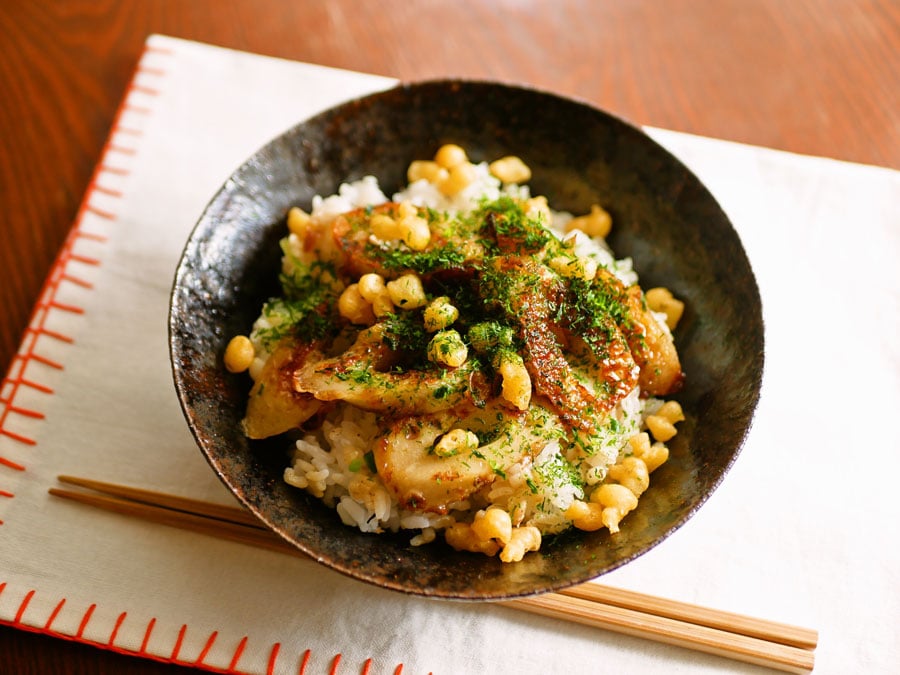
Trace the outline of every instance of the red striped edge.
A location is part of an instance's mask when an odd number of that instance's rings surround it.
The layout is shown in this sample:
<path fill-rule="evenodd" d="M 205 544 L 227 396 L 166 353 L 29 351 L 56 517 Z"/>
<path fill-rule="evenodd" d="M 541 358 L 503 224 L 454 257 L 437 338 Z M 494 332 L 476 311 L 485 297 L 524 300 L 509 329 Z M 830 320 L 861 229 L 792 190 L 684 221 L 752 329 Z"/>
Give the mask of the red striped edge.
<path fill-rule="evenodd" d="M 112 144 L 108 146 L 108 152 L 114 152 L 126 155 L 132 156 L 137 153 L 137 149 L 135 148 Z M 148 108 L 147 112 L 151 112 Z"/>
<path fill-rule="evenodd" d="M 119 630 L 124 621 L 127 616 L 127 612 L 122 612 L 118 617 L 109 638 L 108 644 L 111 645 L 115 644 L 115 641 Z"/>
<path fill-rule="evenodd" d="M 11 413 L 14 413 L 19 415 L 36 419 L 44 419 L 45 417 L 44 413 L 28 409 L 22 408 L 12 405 L 11 404 L 8 408 Z M 1 490 L 0 494 L 2 494 Z"/>
<path fill-rule="evenodd" d="M 156 618 L 154 617 L 149 621 L 138 653 L 142 655 L 146 653 L 148 643 L 156 623 Z"/>
<path fill-rule="evenodd" d="M 228 668 L 229 671 L 236 671 L 239 662 L 248 641 L 248 637 L 244 636 L 240 641 L 234 652 L 233 656 Z M 271 662 L 271 656 L 270 658 L 270 664 Z"/>
<path fill-rule="evenodd" d="M 57 370 L 63 370 L 64 368 L 62 364 L 36 353 L 31 353 L 28 358 L 31 360 L 41 363 L 50 367 Z"/>
<path fill-rule="evenodd" d="M 298 670 L 298 675 L 305 675 L 311 656 L 311 650 L 307 649 L 304 653 L 300 662 Z M 2 592 L 1 588 L 0 592 Z"/>
<path fill-rule="evenodd" d="M 126 176 L 130 174 L 130 170 L 121 167 L 102 164 L 98 166 L 98 172 L 109 173 L 114 174 L 112 175 Z"/>
<path fill-rule="evenodd" d="M 87 213 L 114 219 L 114 214 L 92 206 L 91 199 L 97 189 L 99 177 L 104 171 L 119 173 L 127 170 L 111 166 L 106 160 L 115 147 L 113 141 L 114 131 L 111 131 L 107 138 L 69 232 L 44 283 L 30 318 L 19 349 L 2 384 L 11 388 L 7 399 L 0 407 L 0 435 L 28 446 L 36 445 L 36 440 L 7 428 L 6 423 L 11 414 L 21 414 L 21 410 L 28 410 L 35 418 L 44 419 L 39 412 L 28 406 L 16 405 L 17 398 L 22 387 L 50 394 L 54 391 L 52 387 L 32 381 L 24 377 L 25 365 L 32 360 L 57 369 L 62 369 L 62 364 L 36 353 L 38 340 L 43 334 L 71 344 L 72 338 L 46 329 L 49 314 L 54 311 L 83 314 L 84 308 L 59 301 L 57 296 L 61 283 L 68 282 L 87 288 L 93 288 L 90 283 L 68 272 L 68 266 L 72 263 L 99 265 L 100 260 L 74 253 L 76 241 L 82 237 L 104 239 L 83 231 L 81 227 Z M 129 92 L 127 90 L 115 112 L 112 130 L 118 126 L 128 105 Z M 23 471 L 27 468 L 19 462 L 0 456 L 0 467 Z M 149 49 L 146 45 L 137 66 Z M 18 365 L 18 373 L 14 378 L 11 371 Z"/>
<path fill-rule="evenodd" d="M 63 598 L 56 606 L 51 614 L 48 619 L 44 626 L 45 630 L 49 631 L 52 625 L 65 604 L 67 599 Z"/>
<path fill-rule="evenodd" d="M 84 633 L 97 608 L 97 604 L 91 604 L 83 615 L 76 634 L 72 635 L 56 631 L 52 627 L 67 602 L 64 598 L 57 604 L 42 627 L 29 625 L 22 622 L 25 613 L 36 594 L 36 590 L 30 590 L 20 603 L 13 621 L 0 619 L 1 625 L 99 648 L 111 652 L 129 656 L 136 656 L 161 663 L 190 667 L 207 672 L 225 675 L 242 675 L 245 671 L 239 670 L 238 665 L 249 641 L 247 635 L 240 640 L 227 667 L 221 668 L 204 662 L 219 633 L 214 631 L 208 639 L 200 655 L 195 661 L 178 658 L 188 629 L 188 625 L 181 625 L 175 647 L 170 657 L 158 656 L 147 651 L 150 636 L 156 624 L 155 618 L 149 622 L 139 649 L 135 650 L 114 644 L 128 616 L 127 612 L 120 612 L 107 640 L 99 641 L 84 637 Z M 282 643 L 273 643 L 266 668 L 267 675 L 274 675 L 281 652 Z M 298 675 L 306 675 L 312 653 L 308 648 L 301 655 Z M 337 675 L 343 656 L 337 653 L 332 660 L 329 675 Z M 365 660 L 361 671 L 361 675 L 371 675 L 372 658 Z M 395 675 L 401 675 L 403 668 L 402 663 L 393 671 Z M 5 582 L 0 584 L 0 595 L 6 586 Z"/>
<path fill-rule="evenodd" d="M 168 55 L 173 55 L 175 51 L 170 48 L 157 46 L 149 44 L 145 46 L 144 53 L 154 53 Z"/>
<path fill-rule="evenodd" d="M 19 377 L 13 380 L 4 380 L 10 382 L 15 386 L 16 385 L 27 387 L 39 391 L 43 393 L 52 394 L 54 393 L 54 389 L 50 387 L 31 380 Z"/>
<path fill-rule="evenodd" d="M 97 208 L 92 205 L 88 205 L 87 210 L 93 214 L 98 216 L 104 219 L 112 221 L 116 220 L 116 215 L 109 211 Z M 134 151 L 129 150 L 130 153 Z"/>
<path fill-rule="evenodd" d="M 274 675 L 274 671 L 277 661 L 280 650 L 281 644 L 276 642 L 272 647 L 267 665 L 266 675 Z M 236 663 L 233 662 L 233 665 L 236 666 Z"/>
<path fill-rule="evenodd" d="M 0 497 L 5 497 L 10 498 L 14 497 L 14 494 L 5 490 L 0 490 Z"/>
<path fill-rule="evenodd" d="M 142 85 L 132 84 L 130 87 L 130 91 L 137 92 L 148 95 L 153 96 L 158 96 L 160 93 L 160 91 L 156 89 Z"/>
<path fill-rule="evenodd" d="M 135 129 L 130 127 L 117 126 L 112 130 L 116 133 L 118 133 L 135 136 L 143 136 L 143 131 L 139 129 Z"/>
<path fill-rule="evenodd" d="M 54 331 L 49 330 L 45 328 L 34 328 L 30 327 L 26 329 L 26 333 L 33 333 L 46 336 L 70 344 L 74 342 L 74 339 L 70 336 Z"/>
<path fill-rule="evenodd" d="M 166 74 L 166 72 L 164 69 L 156 67 L 140 66 L 137 70 L 141 73 L 158 76 L 162 76 Z"/>
<path fill-rule="evenodd" d="M 187 625 L 182 625 L 180 629 L 172 652 L 170 658 L 173 660 L 177 660 L 187 629 Z"/>
<path fill-rule="evenodd" d="M 61 279 L 86 289 L 93 289 L 94 285 L 90 282 L 78 277 L 68 274 L 63 274 Z"/>
<path fill-rule="evenodd" d="M 78 231 L 76 235 L 80 238 L 87 239 L 95 241 L 102 243 L 106 243 L 108 241 L 108 237 L 95 233 L 88 232 L 82 231 Z M 88 260 L 86 259 L 82 260 L 83 256 L 76 256 L 72 255 L 70 259 L 78 259 L 81 261 Z"/>
<path fill-rule="evenodd" d="M 95 603 L 90 605 L 83 615 L 78 629 L 76 633 L 76 637 L 81 638 L 95 610 L 97 605 Z"/>
<path fill-rule="evenodd" d="M 152 112 L 151 109 L 143 106 L 138 106 L 131 104 L 126 104 L 123 108 L 129 112 L 140 114 L 149 114 Z"/>
<path fill-rule="evenodd" d="M 123 193 L 119 190 L 114 189 L 106 187 L 102 185 L 96 183 L 92 185 L 92 189 L 97 192 L 110 196 L 118 198 L 122 197 Z M 130 133 L 140 134 L 140 132 L 135 131 Z M 120 133 L 123 133 L 122 129 L 117 131 Z"/>
<path fill-rule="evenodd" d="M 43 308 L 46 309 L 53 309 L 76 314 L 84 314 L 84 308 L 66 303 L 60 302 L 54 299 L 47 303 Z"/>
<path fill-rule="evenodd" d="M 197 658 L 196 664 L 202 664 L 206 658 L 209 652 L 212 648 L 218 636 L 218 631 L 213 631 L 208 638 L 203 648 Z"/>
<path fill-rule="evenodd" d="M 35 590 L 31 589 L 25 596 L 20 604 L 14 619 L 15 623 L 20 623 L 29 604 L 31 600 L 35 594 Z"/>

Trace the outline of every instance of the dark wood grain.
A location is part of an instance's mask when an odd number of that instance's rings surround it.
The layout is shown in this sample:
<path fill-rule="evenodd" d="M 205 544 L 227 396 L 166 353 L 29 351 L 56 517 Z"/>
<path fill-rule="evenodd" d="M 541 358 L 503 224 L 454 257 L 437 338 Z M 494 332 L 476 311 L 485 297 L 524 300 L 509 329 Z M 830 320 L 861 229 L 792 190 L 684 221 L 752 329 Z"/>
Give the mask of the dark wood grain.
<path fill-rule="evenodd" d="M 444 75 L 521 82 L 587 100 L 633 122 L 793 151 L 900 169 L 900 4 L 895 0 L 643 0 L 599 1 L 435 0 L 305 2 L 301 0 L 68 0 L 64 1 L 4 0 L 0 5 L 0 187 L 5 239 L 0 249 L 0 368 L 5 372 L 14 355 L 46 275 L 71 224 L 146 36 L 157 32 L 265 54 L 414 80 Z M 0 631 L 0 673 L 184 672 L 179 669 L 3 627 Z"/>

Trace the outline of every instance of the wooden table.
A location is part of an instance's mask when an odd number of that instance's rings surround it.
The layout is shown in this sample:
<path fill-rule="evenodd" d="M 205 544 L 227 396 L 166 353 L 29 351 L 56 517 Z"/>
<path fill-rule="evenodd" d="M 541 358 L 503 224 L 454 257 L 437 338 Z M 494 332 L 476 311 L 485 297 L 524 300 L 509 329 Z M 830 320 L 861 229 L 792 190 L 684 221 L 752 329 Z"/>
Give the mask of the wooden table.
<path fill-rule="evenodd" d="M 587 100 L 631 122 L 804 153 L 900 169 L 900 3 L 896 0 L 483 0 L 329 0 L 321 2 L 298 0 L 58 0 L 6 0 L 0 4 L 0 186 L 6 242 L 0 249 L 0 368 L 5 372 L 12 360 L 47 272 L 71 224 L 147 34 L 161 33 L 264 54 L 412 80 L 450 76 L 513 81 Z M 128 657 L 3 626 L 0 630 L 0 673 L 175 673 L 188 669 Z"/>

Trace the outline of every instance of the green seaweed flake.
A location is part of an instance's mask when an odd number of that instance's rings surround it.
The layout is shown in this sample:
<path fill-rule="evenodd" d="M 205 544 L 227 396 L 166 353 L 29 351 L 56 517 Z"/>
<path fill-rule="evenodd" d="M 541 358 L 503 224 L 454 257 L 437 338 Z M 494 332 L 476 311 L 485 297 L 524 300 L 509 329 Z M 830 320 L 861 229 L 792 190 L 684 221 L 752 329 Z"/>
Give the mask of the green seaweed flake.
<path fill-rule="evenodd" d="M 566 460 L 563 456 L 556 454 L 549 460 L 533 467 L 533 471 L 544 485 L 549 486 L 576 485 L 579 488 L 584 488 L 584 483 L 579 471 L 573 464 Z"/>
<path fill-rule="evenodd" d="M 436 270 L 459 267 L 465 262 L 465 254 L 455 245 L 449 243 L 422 251 L 415 251 L 404 245 L 394 246 L 387 246 L 368 243 L 365 249 L 365 253 L 369 258 L 379 261 L 386 270 L 393 271 L 412 271 L 422 275 Z"/>
<path fill-rule="evenodd" d="M 431 337 L 425 328 L 421 311 L 405 311 L 389 314 L 382 319 L 383 332 L 382 337 L 383 342 L 392 350 L 410 353 L 418 353 L 424 355 Z"/>

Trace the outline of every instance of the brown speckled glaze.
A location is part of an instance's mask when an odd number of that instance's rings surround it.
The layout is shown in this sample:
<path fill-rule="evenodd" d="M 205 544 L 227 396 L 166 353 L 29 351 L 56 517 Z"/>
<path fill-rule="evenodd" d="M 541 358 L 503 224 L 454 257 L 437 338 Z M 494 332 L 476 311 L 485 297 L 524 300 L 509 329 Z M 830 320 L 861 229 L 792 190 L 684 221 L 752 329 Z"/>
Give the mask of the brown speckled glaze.
<path fill-rule="evenodd" d="M 390 589 L 428 596 L 462 599 L 500 599 L 556 590 L 599 576 L 647 552 L 689 519 L 721 482 L 743 443 L 758 399 L 763 366 L 763 327 L 759 294 L 752 270 L 736 233 L 718 204 L 693 174 L 640 130 L 590 106 L 529 89 L 492 83 L 439 81 L 406 85 L 336 107 L 297 126 L 263 147 L 235 172 L 209 204 L 187 244 L 175 278 L 170 311 L 170 343 L 175 385 L 188 423 L 210 465 L 240 500 L 273 530 L 318 561 L 352 577 Z M 277 292 L 279 247 L 289 207 L 309 208 L 314 194 L 333 194 L 340 183 L 374 174 L 388 195 L 402 185 L 409 160 L 429 157 L 446 141 L 464 146 L 475 161 L 516 153 L 533 168 L 533 194 L 546 194 L 554 207 L 584 213 L 595 201 L 607 206 L 615 222 L 611 243 L 619 256 L 632 256 L 645 288 L 664 284 L 687 304 L 675 337 L 688 379 L 678 398 L 688 415 L 671 445 L 671 460 L 654 473 L 651 486 L 618 534 L 574 532 L 546 540 L 541 550 L 517 564 L 503 565 L 495 558 L 454 552 L 442 543 L 415 548 L 408 545 L 409 536 L 369 535 L 342 525 L 335 512 L 281 480 L 288 453 L 284 441 L 249 442 L 239 428 L 249 386 L 248 377 L 228 374 L 222 364 L 223 349 L 232 335 L 248 332 L 264 300 Z"/>

